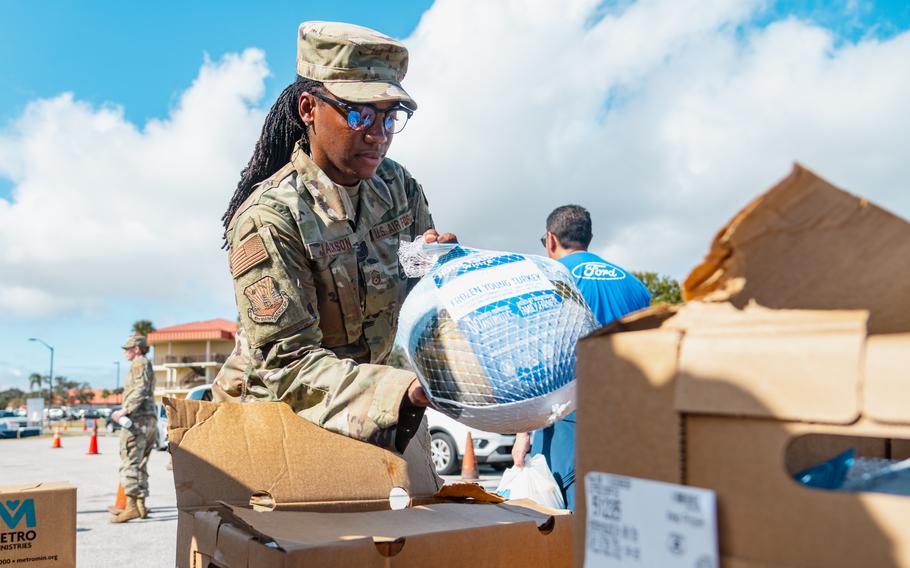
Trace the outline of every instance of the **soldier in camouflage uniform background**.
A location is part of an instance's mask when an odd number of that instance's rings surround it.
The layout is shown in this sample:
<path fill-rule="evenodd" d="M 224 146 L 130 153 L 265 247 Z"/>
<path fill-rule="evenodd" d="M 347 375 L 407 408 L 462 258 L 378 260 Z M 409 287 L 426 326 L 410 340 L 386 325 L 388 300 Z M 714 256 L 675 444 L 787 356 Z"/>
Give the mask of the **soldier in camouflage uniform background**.
<path fill-rule="evenodd" d="M 125 415 L 133 422 L 129 428 L 122 428 L 120 442 L 120 478 L 127 500 L 127 506 L 122 512 L 112 518 L 112 522 L 117 523 L 125 522 L 137 518 L 146 518 L 148 513 L 145 502 L 148 492 L 148 476 L 147 465 L 150 453 L 154 449 L 157 437 L 157 420 L 154 396 L 155 380 L 152 365 L 145 356 L 149 350 L 145 336 L 130 336 L 122 347 L 127 360 L 132 362 L 124 390 L 122 408 L 111 416 L 111 420 L 118 421 Z"/>
<path fill-rule="evenodd" d="M 436 233 L 422 188 L 404 167 L 385 157 L 395 132 L 399 132 L 418 106 L 400 84 L 407 70 L 408 52 L 402 44 L 373 30 L 342 23 L 304 22 L 298 30 L 297 80 L 281 94 L 266 118 L 261 137 L 223 218 L 241 329 L 234 349 L 212 386 L 217 399 L 283 401 L 302 417 L 329 430 L 402 452 L 418 426 L 428 401 L 413 373 L 383 365 L 393 346 L 400 307 L 410 286 L 396 258 L 399 244 L 422 235 L 428 241 L 455 242 L 455 235 Z"/>

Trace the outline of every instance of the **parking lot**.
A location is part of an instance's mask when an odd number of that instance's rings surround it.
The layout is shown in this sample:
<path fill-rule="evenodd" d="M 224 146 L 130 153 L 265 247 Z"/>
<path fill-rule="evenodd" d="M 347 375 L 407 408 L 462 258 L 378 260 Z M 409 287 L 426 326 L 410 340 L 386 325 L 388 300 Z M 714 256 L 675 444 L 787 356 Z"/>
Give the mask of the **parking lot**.
<path fill-rule="evenodd" d="M 115 502 L 118 479 L 119 453 L 119 436 L 99 431 L 98 444 L 100 455 L 88 455 L 89 433 L 71 429 L 62 436 L 62 448 L 52 449 L 51 436 L 0 440 L 0 468 L 3 485 L 22 484 L 51 481 L 68 481 L 77 487 L 77 551 L 78 565 L 85 568 L 128 566 L 132 568 L 152 568 L 174 566 L 176 540 L 176 499 L 172 474 L 167 468 L 168 453 L 154 450 L 149 461 L 150 495 L 147 501 L 151 509 L 149 518 L 116 525 L 110 523 L 107 508 Z M 481 485 L 494 490 L 501 476 L 491 468 L 482 468 Z M 446 476 L 446 482 L 457 480 L 457 476 Z"/>

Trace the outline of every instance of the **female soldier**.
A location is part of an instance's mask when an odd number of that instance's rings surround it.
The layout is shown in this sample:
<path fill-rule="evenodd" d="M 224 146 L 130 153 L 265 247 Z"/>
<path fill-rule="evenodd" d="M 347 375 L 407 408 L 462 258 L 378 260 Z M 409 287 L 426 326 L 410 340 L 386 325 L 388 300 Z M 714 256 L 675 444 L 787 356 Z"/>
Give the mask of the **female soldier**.
<path fill-rule="evenodd" d="M 373 30 L 342 23 L 306 22 L 298 27 L 297 80 L 281 94 L 267 116 L 261 137 L 223 218 L 241 327 L 236 348 L 217 378 L 214 391 L 222 396 L 285 401 L 301 416 L 324 428 L 401 452 L 418 426 L 427 400 L 413 373 L 382 365 L 392 348 L 399 310 L 409 287 L 396 259 L 399 242 L 423 235 L 427 241 L 452 242 L 454 234 L 437 235 L 420 185 L 398 164 L 385 157 L 395 133 L 399 133 L 418 106 L 399 84 L 407 71 L 408 53 L 402 44 Z"/>
<path fill-rule="evenodd" d="M 120 476 L 127 500 L 126 508 L 110 520 L 114 523 L 128 522 L 133 519 L 147 517 L 147 510 L 145 500 L 149 493 L 147 465 L 150 453 L 154 449 L 158 434 L 157 425 L 157 413 L 154 399 L 155 381 L 152 365 L 146 357 L 149 349 L 145 336 L 132 335 L 128 338 L 122 347 L 126 359 L 132 363 L 123 394 L 122 408 L 111 415 L 111 420 L 118 422 L 124 417 L 128 417 L 131 423 L 128 427 L 123 427 L 121 432 L 120 455 L 121 459 Z"/>

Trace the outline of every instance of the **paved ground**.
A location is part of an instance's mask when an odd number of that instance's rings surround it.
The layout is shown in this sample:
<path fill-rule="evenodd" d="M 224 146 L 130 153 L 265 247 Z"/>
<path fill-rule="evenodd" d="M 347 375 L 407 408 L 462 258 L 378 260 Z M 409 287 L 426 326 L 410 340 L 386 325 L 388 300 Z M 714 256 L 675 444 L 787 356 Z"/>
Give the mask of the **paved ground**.
<path fill-rule="evenodd" d="M 52 449 L 50 437 L 30 438 L 19 440 L 0 440 L 0 468 L 3 484 L 29 483 L 39 481 L 68 481 L 77 487 L 77 558 L 79 567 L 94 568 L 128 566 L 138 568 L 172 566 L 175 555 L 176 520 L 176 499 L 171 472 L 165 469 L 168 457 L 166 452 L 152 451 L 149 467 L 151 495 L 147 501 L 152 508 L 149 518 L 118 525 L 109 524 L 110 515 L 105 508 L 114 503 L 118 484 L 119 436 L 99 434 L 99 455 L 87 455 L 89 438 L 80 431 L 76 435 L 70 431 L 70 435 L 63 436 L 61 449 Z M 134 556 L 134 551 L 141 551 L 141 555 Z"/>
<path fill-rule="evenodd" d="M 100 455 L 87 455 L 89 438 L 80 431 L 71 430 L 62 438 L 62 449 L 52 449 L 50 437 L 30 438 L 19 440 L 0 440 L 0 485 L 38 482 L 39 481 L 68 481 L 77 487 L 77 556 L 79 566 L 85 568 L 102 568 L 107 567 L 154 568 L 174 566 L 176 540 L 176 500 L 172 474 L 165 468 L 169 457 L 166 452 L 153 451 L 149 467 L 151 495 L 148 500 L 151 510 L 149 518 L 118 525 L 111 525 L 106 508 L 114 503 L 118 484 L 119 436 L 99 433 Z M 495 489 L 500 475 L 491 469 L 483 469 L 480 482 L 487 489 Z M 458 480 L 456 476 L 446 477 L 447 482 Z"/>

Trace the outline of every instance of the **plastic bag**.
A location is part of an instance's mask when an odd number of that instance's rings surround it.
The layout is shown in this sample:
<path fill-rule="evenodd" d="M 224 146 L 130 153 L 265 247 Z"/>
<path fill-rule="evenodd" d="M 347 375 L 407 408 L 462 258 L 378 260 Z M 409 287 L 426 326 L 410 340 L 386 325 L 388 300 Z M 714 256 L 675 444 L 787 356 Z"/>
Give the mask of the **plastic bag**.
<path fill-rule="evenodd" d="M 427 245 L 417 241 L 402 245 L 399 253 L 403 270 L 409 276 L 423 276 L 408 296 L 400 313 L 398 339 L 434 407 L 461 423 L 486 431 L 509 433 L 535 430 L 550 425 L 575 409 L 575 347 L 578 339 L 597 327 L 596 320 L 576 287 L 569 271 L 562 264 L 540 256 L 472 249 L 456 245 Z"/>
<path fill-rule="evenodd" d="M 565 504 L 561 491 L 547 464 L 544 455 L 536 454 L 525 462 L 525 467 L 513 466 L 504 472 L 496 493 L 506 499 L 530 499 L 541 505 L 555 509 L 565 509 Z"/>
<path fill-rule="evenodd" d="M 910 495 L 910 459 L 901 461 L 879 458 L 855 457 L 855 449 L 851 448 L 832 458 L 796 474 L 794 478 L 801 483 L 814 488 L 843 491 L 888 493 L 899 495 Z"/>

